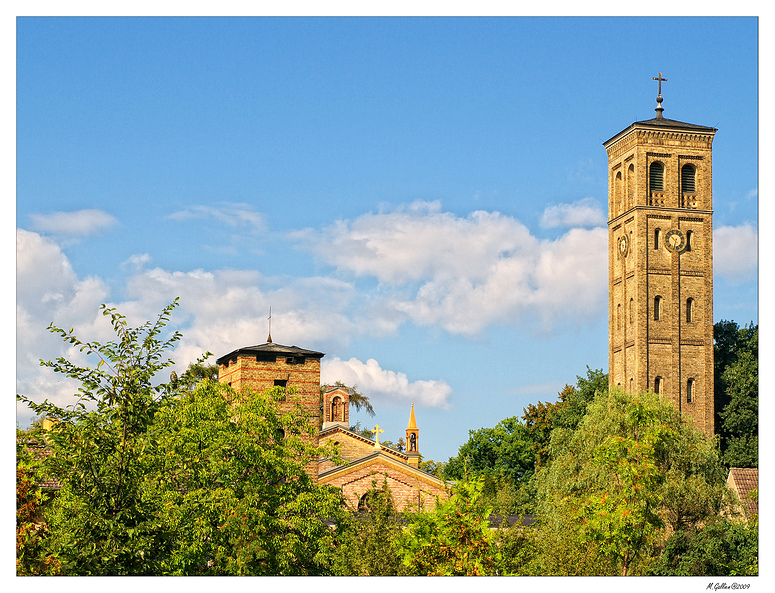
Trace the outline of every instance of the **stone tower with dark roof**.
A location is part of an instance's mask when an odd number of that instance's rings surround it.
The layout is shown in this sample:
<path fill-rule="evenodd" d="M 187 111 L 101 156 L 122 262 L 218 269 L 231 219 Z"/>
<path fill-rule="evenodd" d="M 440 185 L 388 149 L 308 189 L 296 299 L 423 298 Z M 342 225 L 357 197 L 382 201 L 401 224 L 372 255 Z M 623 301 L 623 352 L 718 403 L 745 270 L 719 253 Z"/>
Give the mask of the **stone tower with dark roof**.
<path fill-rule="evenodd" d="M 317 446 L 320 426 L 320 363 L 323 353 L 292 346 L 285 346 L 272 342 L 270 335 L 268 343 L 240 348 L 220 357 L 216 360 L 219 370 L 219 381 L 230 385 L 234 390 L 249 389 L 260 392 L 278 386 L 290 389 L 295 387 L 295 392 L 288 395 L 286 401 L 278 402 L 280 412 L 293 410 L 299 404 L 313 429 L 313 436 L 305 437 L 309 443 Z M 307 473 L 317 482 L 317 463 L 307 466 Z"/>
<path fill-rule="evenodd" d="M 661 75 L 656 118 L 634 123 L 605 142 L 609 169 L 609 382 L 631 393 L 651 389 L 673 402 L 677 409 L 693 418 L 696 427 L 710 436 L 714 431 L 712 187 L 712 143 L 717 129 L 668 119 L 662 117 Z"/>

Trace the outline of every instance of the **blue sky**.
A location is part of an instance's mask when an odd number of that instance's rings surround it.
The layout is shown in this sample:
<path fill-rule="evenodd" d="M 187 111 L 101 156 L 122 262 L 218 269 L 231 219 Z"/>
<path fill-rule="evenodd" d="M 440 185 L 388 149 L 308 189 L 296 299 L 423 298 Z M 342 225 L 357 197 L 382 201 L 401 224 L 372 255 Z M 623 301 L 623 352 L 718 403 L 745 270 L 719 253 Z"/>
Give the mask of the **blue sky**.
<path fill-rule="evenodd" d="M 664 117 L 719 128 L 714 143 L 714 318 L 758 323 L 758 20 L 742 18 L 185 19 L 25 18 L 17 20 L 17 203 L 17 392 L 66 403 L 73 386 L 36 365 L 38 361 L 71 352 L 44 328 L 52 321 L 96 340 L 110 337 L 97 309 L 101 302 L 113 304 L 137 323 L 153 317 L 177 295 L 182 299 L 172 324 L 185 335 L 173 357 L 181 371 L 205 349 L 217 357 L 237 347 L 265 342 L 270 305 L 274 342 L 324 351 L 323 380 L 356 383 L 374 404 L 377 416 L 355 415 L 364 425 L 379 423 L 390 441 L 402 436 L 414 401 L 423 456 L 442 461 L 455 454 L 469 432 L 521 413 L 529 402 L 556 400 L 558 390 L 591 367 L 607 369 L 607 157 L 601 143 L 635 121 L 653 118 L 657 88 L 652 78 L 663 72 Z M 28 422 L 30 412 L 17 407 L 17 421 Z"/>

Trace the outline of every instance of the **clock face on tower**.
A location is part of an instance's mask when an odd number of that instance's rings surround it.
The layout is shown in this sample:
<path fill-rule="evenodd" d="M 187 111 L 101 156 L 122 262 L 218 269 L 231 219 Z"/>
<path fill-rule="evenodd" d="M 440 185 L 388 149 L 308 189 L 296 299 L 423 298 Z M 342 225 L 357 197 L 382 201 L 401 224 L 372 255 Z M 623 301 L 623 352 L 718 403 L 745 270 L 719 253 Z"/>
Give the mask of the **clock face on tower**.
<path fill-rule="evenodd" d="M 685 247 L 686 243 L 685 235 L 680 230 L 676 229 L 672 229 L 666 233 L 665 238 L 665 244 L 668 249 L 675 252 L 681 251 Z"/>
<path fill-rule="evenodd" d="M 628 246 L 628 241 L 626 235 L 622 235 L 618 240 L 618 248 L 621 255 L 623 257 L 627 256 Z"/>

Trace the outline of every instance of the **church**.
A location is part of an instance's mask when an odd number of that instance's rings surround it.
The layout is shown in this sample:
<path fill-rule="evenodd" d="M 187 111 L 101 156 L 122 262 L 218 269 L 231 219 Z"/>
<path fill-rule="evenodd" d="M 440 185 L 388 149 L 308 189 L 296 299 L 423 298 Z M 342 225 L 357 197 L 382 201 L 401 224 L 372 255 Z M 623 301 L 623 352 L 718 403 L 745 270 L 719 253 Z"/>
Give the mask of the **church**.
<path fill-rule="evenodd" d="M 696 427 L 710 437 L 715 433 L 713 319 L 712 176 L 712 143 L 717 129 L 665 118 L 663 114 L 660 72 L 656 118 L 635 122 L 602 144 L 608 154 L 609 384 L 632 393 L 651 390 L 672 402 L 678 410 L 692 418 Z M 305 469 L 316 483 L 339 487 L 351 509 L 362 508 L 367 491 L 387 481 L 398 509 L 432 504 L 436 498 L 448 498 L 449 484 L 419 469 L 419 433 L 412 404 L 406 434 L 407 452 L 401 452 L 380 445 L 378 424 L 374 441 L 349 430 L 349 393 L 343 388 L 326 389 L 320 402 L 320 363 L 324 353 L 272 343 L 271 332 L 265 344 L 237 349 L 217 359 L 219 380 L 238 390 L 245 387 L 260 391 L 276 386 L 296 388 L 292 400 L 279 405 L 290 408 L 300 403 L 316 430 L 312 445 L 336 444 L 347 464 L 337 465 L 330 459 L 320 459 Z"/>
<path fill-rule="evenodd" d="M 349 392 L 339 386 L 324 390 L 321 407 L 320 362 L 324 353 L 273 343 L 270 333 L 266 343 L 237 349 L 217 359 L 220 382 L 227 384 L 236 390 L 247 388 L 257 391 L 263 391 L 276 386 L 295 389 L 286 402 L 279 402 L 280 411 L 289 411 L 300 405 L 315 430 L 309 444 L 320 446 L 333 442 L 346 463 L 337 465 L 329 458 L 318 459 L 304 468 L 314 483 L 340 488 L 347 504 L 353 511 L 364 508 L 368 491 L 387 483 L 397 509 L 433 507 L 437 498 L 442 500 L 448 498 L 449 484 L 419 468 L 420 456 L 419 433 L 412 403 L 406 433 L 407 451 L 403 452 L 379 445 L 380 428 L 376 425 L 374 441 L 349 430 Z"/>

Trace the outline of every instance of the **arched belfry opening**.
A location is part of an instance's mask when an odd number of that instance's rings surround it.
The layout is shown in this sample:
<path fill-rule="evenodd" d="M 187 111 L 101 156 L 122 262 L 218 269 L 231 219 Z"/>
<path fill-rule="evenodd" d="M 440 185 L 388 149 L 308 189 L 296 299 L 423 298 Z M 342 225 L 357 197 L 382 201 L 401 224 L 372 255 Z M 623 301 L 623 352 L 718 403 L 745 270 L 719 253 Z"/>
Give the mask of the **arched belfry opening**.
<path fill-rule="evenodd" d="M 340 386 L 323 386 L 323 415 L 321 429 L 325 430 L 334 426 L 340 426 L 349 430 L 349 406 L 350 394 L 347 388 Z"/>

